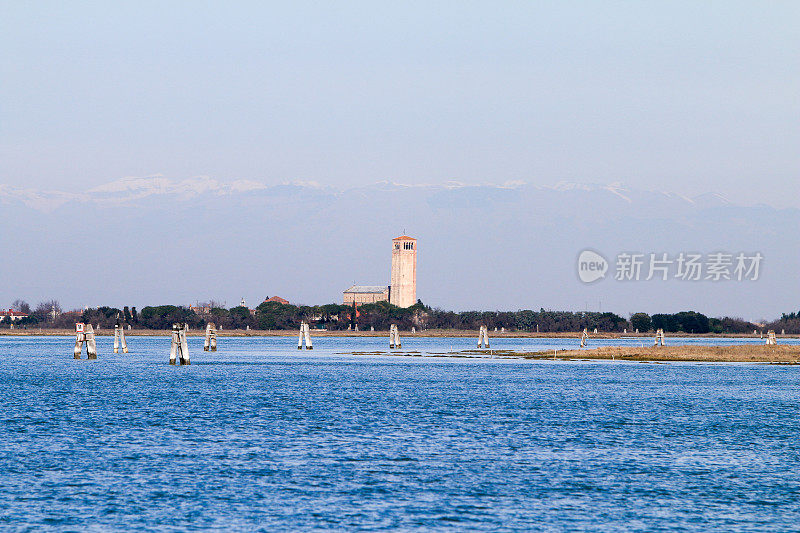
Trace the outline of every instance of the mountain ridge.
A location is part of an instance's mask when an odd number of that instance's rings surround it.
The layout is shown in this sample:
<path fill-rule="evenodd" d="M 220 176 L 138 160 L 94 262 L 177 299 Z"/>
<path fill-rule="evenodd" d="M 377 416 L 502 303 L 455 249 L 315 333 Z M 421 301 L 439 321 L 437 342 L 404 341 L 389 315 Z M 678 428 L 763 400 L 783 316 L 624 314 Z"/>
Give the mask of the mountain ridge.
<path fill-rule="evenodd" d="M 574 194 L 610 194 L 629 204 L 646 201 L 676 201 L 684 207 L 736 206 L 722 195 L 714 192 L 690 196 L 668 191 L 657 191 L 629 188 L 619 182 L 606 184 L 562 181 L 550 186 L 534 185 L 519 180 L 496 183 L 468 184 L 452 181 L 441 184 L 405 184 L 386 180 L 345 188 L 338 188 L 307 181 L 290 181 L 274 184 L 247 179 L 241 179 L 225 182 L 206 176 L 178 179 L 172 179 L 159 175 L 139 177 L 126 177 L 104 183 L 81 192 L 28 188 L 0 183 L 0 203 L 18 202 L 41 212 L 51 212 L 70 202 L 124 204 L 154 197 L 171 197 L 181 200 L 191 200 L 206 195 L 219 198 L 256 194 L 260 196 L 284 195 L 289 188 L 296 194 L 309 194 L 316 197 L 322 196 L 339 197 L 350 194 L 367 194 L 411 191 L 430 194 L 469 193 L 476 195 L 507 191 Z"/>

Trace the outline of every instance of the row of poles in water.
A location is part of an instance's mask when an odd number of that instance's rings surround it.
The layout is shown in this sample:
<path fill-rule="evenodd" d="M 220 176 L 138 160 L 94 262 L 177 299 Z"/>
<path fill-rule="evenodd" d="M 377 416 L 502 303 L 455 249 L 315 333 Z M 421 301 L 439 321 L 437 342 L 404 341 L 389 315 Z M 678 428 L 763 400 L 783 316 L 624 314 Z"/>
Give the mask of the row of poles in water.
<path fill-rule="evenodd" d="M 657 329 L 655 337 L 655 341 L 653 346 L 665 346 L 665 337 L 663 329 Z M 589 336 L 586 328 L 585 327 L 581 335 L 580 344 L 580 348 L 585 348 L 589 338 Z M 595 327 L 594 333 L 597 333 L 597 329 Z"/>
<path fill-rule="evenodd" d="M 171 365 L 179 364 L 184 365 L 190 364 L 187 336 L 188 324 L 184 323 L 175 323 L 172 328 L 172 338 L 169 361 Z M 97 359 L 97 352 L 95 334 L 91 324 L 76 323 L 76 341 L 74 351 L 74 359 L 82 359 L 83 345 L 86 344 L 87 359 Z M 313 346 L 309 323 L 301 322 L 297 348 L 312 350 Z M 120 347 L 123 353 L 128 353 L 123 324 L 117 323 L 114 329 L 114 353 L 119 353 Z M 204 351 L 217 351 L 217 334 L 215 324 L 209 323 L 206 327 L 204 346 Z M 389 349 L 398 349 L 402 347 L 398 325 L 391 324 L 389 332 Z M 487 326 L 480 326 L 477 349 L 490 349 L 490 344 Z M 654 346 L 665 346 L 665 337 L 663 329 L 657 329 Z M 769 330 L 766 341 L 767 345 L 777 345 L 776 336 L 774 330 Z M 589 338 L 588 331 L 584 329 L 581 336 L 580 343 L 581 348 L 585 348 Z"/>
<path fill-rule="evenodd" d="M 305 346 L 306 349 L 313 349 L 313 345 L 310 334 L 310 328 L 309 324 L 305 322 L 301 322 L 297 348 L 300 350 Z M 389 349 L 398 349 L 402 347 L 398 326 L 392 323 L 389 330 Z M 478 348 L 490 348 L 489 342 L 488 329 L 486 326 L 481 326 L 479 331 Z"/>
<path fill-rule="evenodd" d="M 186 365 L 190 364 L 190 360 L 187 337 L 188 323 L 175 323 L 172 328 L 171 344 L 169 361 L 171 365 L 179 364 Z M 96 338 L 91 324 L 76 323 L 76 342 L 74 352 L 74 359 L 81 359 L 83 351 L 83 345 L 86 345 L 87 360 L 97 359 Z M 208 323 L 206 329 L 204 344 L 204 351 L 217 351 L 217 337 L 216 328 L 213 323 Z M 117 323 L 114 330 L 114 353 L 118 353 L 121 346 L 123 353 L 129 353 L 125 337 L 124 328 L 121 324 Z"/>
<path fill-rule="evenodd" d="M 663 329 L 657 329 L 655 337 L 655 341 L 653 346 L 665 346 L 665 335 Z M 766 345 L 777 345 L 777 338 L 774 330 L 769 330 L 767 334 Z M 582 331 L 580 347 L 584 349 L 589 338 L 586 328 Z M 785 334 L 784 330 L 781 334 Z M 596 328 L 594 333 L 597 333 Z"/>
<path fill-rule="evenodd" d="M 187 336 L 188 324 L 184 323 L 175 323 L 172 328 L 170 355 L 169 360 L 170 364 L 189 365 L 190 361 Z M 97 352 L 95 334 L 91 324 L 76 323 L 76 340 L 74 352 L 74 359 L 82 359 L 83 345 L 86 344 L 87 359 L 97 359 Z M 314 349 L 310 333 L 309 323 L 301 322 L 298 341 L 298 349 Z M 217 337 L 216 326 L 212 323 L 208 323 L 206 329 L 204 344 L 204 351 L 217 351 Z M 114 353 L 119 353 L 120 346 L 125 354 L 128 350 L 123 325 L 117 322 L 114 329 Z M 389 349 L 398 349 L 402 347 L 398 325 L 392 324 L 389 331 Z M 479 332 L 478 348 L 489 348 L 488 328 L 482 325 Z"/>
<path fill-rule="evenodd" d="M 97 355 L 96 340 L 92 324 L 76 323 L 76 341 L 74 349 L 74 359 L 81 359 L 84 344 L 86 345 L 87 359 L 97 359 Z M 128 349 L 123 326 L 117 322 L 114 331 L 114 337 L 113 352 L 118 354 L 121 347 L 123 353 L 128 353 Z"/>

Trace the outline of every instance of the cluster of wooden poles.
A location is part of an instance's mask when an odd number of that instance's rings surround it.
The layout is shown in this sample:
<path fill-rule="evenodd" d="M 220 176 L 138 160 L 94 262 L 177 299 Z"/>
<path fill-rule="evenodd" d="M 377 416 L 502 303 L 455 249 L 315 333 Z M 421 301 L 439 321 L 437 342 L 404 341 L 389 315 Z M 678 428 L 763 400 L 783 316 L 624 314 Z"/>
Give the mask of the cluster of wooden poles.
<path fill-rule="evenodd" d="M 169 361 L 170 365 L 190 365 L 190 360 L 187 337 L 188 323 L 175 323 L 172 328 L 172 340 Z M 74 352 L 74 359 L 82 359 L 83 345 L 86 343 L 87 359 L 92 360 L 97 358 L 96 340 L 92 324 L 76 323 L 76 342 Z M 119 321 L 115 324 L 114 343 L 114 353 L 118 353 L 121 346 L 123 353 L 128 353 L 128 349 L 123 326 Z M 216 328 L 213 323 L 208 323 L 206 329 L 204 351 L 217 351 L 217 339 Z"/>

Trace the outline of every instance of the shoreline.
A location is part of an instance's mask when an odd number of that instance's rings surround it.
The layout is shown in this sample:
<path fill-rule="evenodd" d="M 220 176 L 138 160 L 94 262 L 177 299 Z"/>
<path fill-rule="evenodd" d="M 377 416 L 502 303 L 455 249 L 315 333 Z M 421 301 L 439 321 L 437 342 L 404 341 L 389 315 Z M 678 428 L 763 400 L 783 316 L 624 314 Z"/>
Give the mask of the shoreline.
<path fill-rule="evenodd" d="M 538 332 L 516 331 L 511 332 L 489 331 L 489 338 L 549 338 L 580 339 L 582 332 Z M 217 337 L 290 337 L 298 335 L 298 330 L 240 330 L 217 330 Z M 478 330 L 425 330 L 414 333 L 401 329 L 401 337 L 439 338 L 444 337 L 478 338 Z M 10 329 L 2 328 L 0 332 L 0 336 L 75 336 L 75 329 Z M 310 330 L 313 337 L 388 337 L 388 331 L 314 330 Z M 667 342 L 672 338 L 746 338 L 764 340 L 761 336 L 751 334 L 725 334 L 707 333 L 703 334 L 675 333 L 667 336 Z M 633 333 L 602 332 L 595 334 L 590 334 L 588 339 L 611 339 L 630 338 L 653 339 L 656 333 Z M 124 331 L 126 336 L 171 336 L 172 330 L 132 329 Z M 114 328 L 103 328 L 99 331 L 95 330 L 95 335 L 103 337 L 107 336 L 114 337 Z M 187 331 L 188 336 L 205 336 L 205 330 L 195 329 Z M 777 335 L 778 339 L 797 338 L 797 335 Z"/>

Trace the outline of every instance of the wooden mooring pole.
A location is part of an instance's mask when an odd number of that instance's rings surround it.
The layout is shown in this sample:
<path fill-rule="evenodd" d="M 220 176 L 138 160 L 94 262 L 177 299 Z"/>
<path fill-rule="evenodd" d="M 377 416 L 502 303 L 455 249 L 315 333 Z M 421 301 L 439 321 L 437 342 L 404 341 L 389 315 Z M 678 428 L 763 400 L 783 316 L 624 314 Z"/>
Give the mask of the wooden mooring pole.
<path fill-rule="evenodd" d="M 766 345 L 777 345 L 777 341 L 775 331 L 773 330 L 769 330 L 767 336 Z"/>
<path fill-rule="evenodd" d="M 128 349 L 125 336 L 124 329 L 124 325 L 118 321 L 115 323 L 114 334 L 114 338 L 113 353 L 119 353 L 119 348 L 122 348 L 123 353 L 128 353 Z"/>
<path fill-rule="evenodd" d="M 181 365 L 190 365 L 190 359 L 186 333 L 188 329 L 188 324 L 184 323 L 174 323 L 172 329 L 172 342 L 170 352 L 170 358 L 169 363 L 174 366 L 179 359 Z"/>
<path fill-rule="evenodd" d="M 395 324 L 391 324 L 389 332 L 389 345 L 390 349 L 401 348 L 402 346 L 400 338 L 398 326 Z"/>
<path fill-rule="evenodd" d="M 217 341 L 216 328 L 214 323 L 208 323 L 206 328 L 206 332 L 204 342 L 204 351 L 217 351 Z"/>
<path fill-rule="evenodd" d="M 76 323 L 76 341 L 74 351 L 74 359 L 81 359 L 82 353 L 82 347 L 85 342 L 87 350 L 87 359 L 92 360 L 97 359 L 97 353 L 96 342 L 93 328 L 91 324 Z"/>
<path fill-rule="evenodd" d="M 310 334 L 310 328 L 309 324 L 304 321 L 302 321 L 300 327 L 298 342 L 298 349 L 302 349 L 305 341 L 305 348 L 309 350 L 313 349 L 313 346 Z"/>
<path fill-rule="evenodd" d="M 490 348 L 490 343 L 488 333 L 488 326 L 482 325 L 479 329 L 479 336 L 477 346 L 478 350 L 483 348 L 488 349 Z"/>

